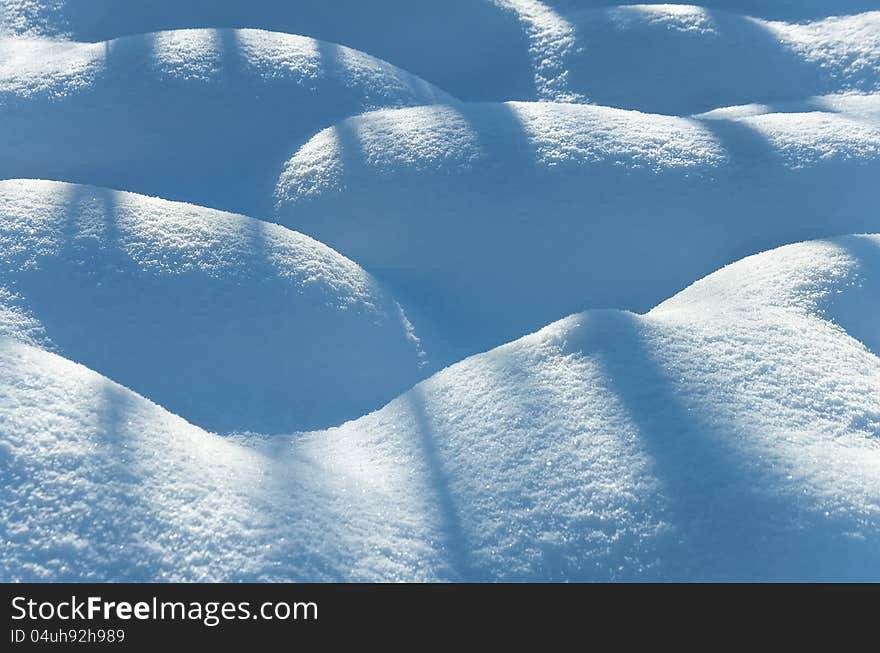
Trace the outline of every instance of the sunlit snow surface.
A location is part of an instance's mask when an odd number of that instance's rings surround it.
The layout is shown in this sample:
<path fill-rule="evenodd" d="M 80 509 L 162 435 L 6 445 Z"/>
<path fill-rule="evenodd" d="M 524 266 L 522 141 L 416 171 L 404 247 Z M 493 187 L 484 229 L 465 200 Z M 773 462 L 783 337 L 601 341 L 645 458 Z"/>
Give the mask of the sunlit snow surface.
<path fill-rule="evenodd" d="M 222 1 L 0 0 L 0 580 L 274 580 L 425 581 L 494 580 L 880 580 L 880 235 L 880 30 L 880 3 L 873 0 L 709 0 L 702 6 L 586 0 Z"/>

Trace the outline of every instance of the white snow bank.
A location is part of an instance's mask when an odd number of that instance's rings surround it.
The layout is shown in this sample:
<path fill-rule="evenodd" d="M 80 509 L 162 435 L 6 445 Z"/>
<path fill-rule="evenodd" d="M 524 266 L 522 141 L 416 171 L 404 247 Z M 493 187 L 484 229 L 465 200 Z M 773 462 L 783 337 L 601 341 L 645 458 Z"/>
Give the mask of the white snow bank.
<path fill-rule="evenodd" d="M 429 542 L 439 536 L 429 519 L 432 510 L 418 484 L 419 461 L 407 458 L 398 446 L 390 457 L 386 443 L 350 440 L 343 445 L 313 437 L 255 447 L 209 434 L 89 370 L 49 353 L 0 336 L 0 462 L 0 537 L 3 543 L 0 580 L 65 581 L 274 581 L 298 579 L 325 580 L 428 580 L 437 576 L 444 563 Z"/>
<path fill-rule="evenodd" d="M 812 18 L 853 14 L 879 8 L 880 4 L 875 0 L 703 0 L 695 4 L 703 7 L 764 18 L 804 22 Z M 542 5 L 553 11 L 565 13 L 582 9 L 608 8 L 618 6 L 645 6 L 660 11 L 686 5 L 654 0 L 636 3 L 622 3 L 611 0 L 497 0 L 522 4 Z M 19 3 L 23 0 L 12 0 Z"/>
<path fill-rule="evenodd" d="M 0 177 L 49 178 L 124 189 L 254 214 L 264 214 L 270 204 L 272 184 L 286 155 L 315 132 L 341 119 L 371 109 L 416 105 L 450 100 L 449 96 L 421 79 L 361 52 L 306 37 L 253 30 L 203 29 L 139 35 L 96 44 L 57 42 L 41 39 L 0 37 Z"/>
<path fill-rule="evenodd" d="M 326 431 L 251 442 L 225 440 L 206 434 L 88 370 L 29 346 L 0 338 L 0 401 L 4 407 L 0 451 L 5 460 L 2 492 L 3 579 L 393 580 L 720 579 L 880 579 L 880 366 L 875 329 L 860 343 L 857 323 L 875 326 L 880 315 L 880 235 L 797 244 L 741 261 L 699 282 L 644 316 L 620 311 L 583 312 L 443 371 L 373 414 Z"/>
<path fill-rule="evenodd" d="M 48 348 L 88 366 L 141 393 L 203 427 L 223 432 L 247 430 L 274 432 L 329 426 L 376 408 L 422 376 L 420 346 L 399 306 L 357 265 L 309 237 L 242 216 L 110 190 L 51 182 L 17 180 L 0 182 L 0 333 Z"/>
<path fill-rule="evenodd" d="M 771 105 L 755 103 L 718 108 L 692 116 L 697 119 L 735 119 L 777 113 L 804 113 L 815 112 L 838 113 L 875 123 L 880 121 L 880 94 L 845 93 L 805 98 L 794 101 L 778 102 Z"/>
<path fill-rule="evenodd" d="M 0 33 L 69 38 L 80 41 L 102 41 L 126 35 L 183 28 L 258 28 L 305 35 L 357 48 L 419 75 L 427 75 L 442 88 L 472 100 L 501 100 L 522 97 L 531 90 L 532 79 L 528 37 L 516 15 L 491 0 L 332 0 L 247 0 L 156 0 L 121 3 L 117 0 L 0 0 Z"/>
<path fill-rule="evenodd" d="M 278 220 L 331 245 L 395 287 L 412 311 L 418 308 L 453 341 L 452 356 L 491 347 L 586 306 L 646 309 L 715 268 L 759 250 L 792 241 L 879 228 L 875 191 L 880 170 L 880 125 L 861 99 L 862 113 L 813 112 L 684 119 L 594 106 L 541 103 L 471 104 L 380 111 L 349 119 L 316 135 L 291 158 L 278 184 Z"/>
<path fill-rule="evenodd" d="M 626 5 L 585 10 L 582 3 L 571 3 L 554 11 L 533 0 L 506 0 L 532 25 L 536 96 L 546 100 L 579 101 L 660 113 L 685 114 L 743 102 L 771 102 L 846 91 L 874 92 L 880 89 L 880 12 L 867 12 L 850 16 L 819 19 L 803 23 L 771 21 L 705 7 L 668 4 Z"/>
<path fill-rule="evenodd" d="M 303 34 L 357 48 L 421 76 L 467 101 L 537 100 L 575 101 L 580 100 L 660 112 L 702 111 L 719 105 L 784 98 L 791 92 L 826 93 L 850 88 L 877 89 L 876 17 L 864 12 L 880 9 L 878 0 L 707 0 L 704 7 L 657 3 L 618 6 L 605 0 L 370 0 L 351 0 L 278 2 L 274 0 L 158 0 L 123 3 L 113 0 L 0 0 L 0 33 L 68 38 L 94 42 L 126 35 L 182 28 L 250 27 Z M 830 15 L 860 14 L 849 19 L 822 20 Z"/>
<path fill-rule="evenodd" d="M 875 579 L 880 577 L 880 367 L 876 328 L 862 344 L 857 326 L 876 325 L 880 314 L 880 236 L 798 244 L 745 260 L 705 279 L 644 316 L 618 311 L 593 311 L 569 317 L 537 333 L 446 369 L 379 412 L 327 433 L 338 437 L 407 430 L 410 438 L 420 440 L 434 469 L 435 495 L 444 509 L 449 543 L 462 576 L 486 579 Z"/>

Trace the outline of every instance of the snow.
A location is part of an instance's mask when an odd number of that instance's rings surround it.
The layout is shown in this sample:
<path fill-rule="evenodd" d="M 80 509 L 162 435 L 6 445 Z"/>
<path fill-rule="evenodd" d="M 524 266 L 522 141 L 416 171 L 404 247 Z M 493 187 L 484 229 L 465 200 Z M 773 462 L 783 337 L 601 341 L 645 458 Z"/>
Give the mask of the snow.
<path fill-rule="evenodd" d="M 323 241 L 360 263 L 388 284 L 420 320 L 428 348 L 446 362 L 495 346 L 587 306 L 644 311 L 700 276 L 746 255 L 787 242 L 880 228 L 875 210 L 880 146 L 880 124 L 870 110 L 878 98 L 838 97 L 839 108 L 793 112 L 683 118 L 575 104 L 543 103 L 465 104 L 378 111 L 351 118 L 315 136 L 289 160 L 277 186 L 278 221 Z M 846 114 L 847 104 L 859 110 Z"/>
<path fill-rule="evenodd" d="M 0 176 L 56 179 L 129 190 L 262 216 L 268 213 L 273 180 L 292 150 L 316 131 L 340 119 L 371 109 L 450 101 L 449 96 L 423 80 L 361 52 L 307 37 L 254 30 L 202 29 L 137 35 L 93 45 L 0 36 L 0 106 L 5 114 L 0 129 Z"/>
<path fill-rule="evenodd" d="M 331 12 L 321 0 L 299 0 L 295 3 L 258 0 L 243 3 L 233 0 L 154 0 L 147 5 L 133 2 L 123 8 L 112 0 L 1 0 L 0 5 L 0 33 L 69 38 L 92 42 L 145 32 L 196 27 L 249 27 L 310 35 L 365 51 L 430 80 L 465 101 L 537 100 L 590 101 L 659 112 L 689 103 L 692 112 L 753 99 L 786 99 L 786 94 L 813 86 L 812 94 L 835 92 L 845 87 L 877 90 L 877 15 L 880 5 L 876 0 L 713 0 L 700 7 L 659 3 L 617 5 L 607 0 L 429 0 L 372 0 L 368 6 L 358 0 L 335 0 Z"/>
<path fill-rule="evenodd" d="M 203 432 L 85 368 L 12 340 L 0 339 L 0 396 L 5 406 L 2 450 L 8 463 L 3 492 L 6 579 L 324 580 L 860 579 L 877 577 L 880 557 L 880 363 L 875 332 L 864 344 L 847 331 L 855 318 L 876 325 L 880 270 L 880 236 L 858 236 L 793 245 L 743 260 L 695 284 L 645 315 L 601 310 L 576 314 L 493 351 L 466 359 L 420 384 L 376 413 L 327 431 L 275 438 L 225 439 Z"/>
<path fill-rule="evenodd" d="M 1 577 L 7 580 L 175 581 L 328 579 L 374 580 L 430 579 L 430 574 L 415 564 L 431 562 L 430 527 L 420 515 L 430 513 L 415 494 L 405 458 L 395 470 L 392 460 L 377 460 L 369 470 L 381 475 L 366 485 L 354 469 L 346 474 L 344 454 L 357 460 L 360 449 L 342 452 L 318 440 L 250 446 L 209 434 L 90 370 L 49 353 L 0 336 L 0 399 L 4 406 L 0 439 L 4 478 L 0 490 Z"/>
<path fill-rule="evenodd" d="M 518 96 L 532 88 L 528 38 L 517 15 L 492 0 L 370 0 L 334 0 L 330 7 L 325 0 L 247 0 L 152 0 L 148 3 L 132 2 L 122 6 L 115 0 L 0 0 L 0 34 L 59 37 L 80 41 L 96 42 L 134 34 L 188 28 L 256 28 L 309 36 L 361 50 L 418 75 L 429 75 L 438 86 L 468 99 L 495 100 Z"/>
<path fill-rule="evenodd" d="M 747 259 L 718 272 L 642 316 L 622 311 L 590 311 L 564 319 L 520 340 L 450 367 L 377 413 L 341 427 L 342 433 L 394 432 L 406 423 L 414 438 L 426 438 L 443 482 L 434 490 L 450 513 L 447 518 L 465 576 L 510 580 L 549 579 L 857 579 L 876 577 L 880 414 L 880 368 L 876 332 L 863 344 L 850 325 L 876 324 L 880 269 L 880 238 L 862 236 L 795 245 Z"/>
<path fill-rule="evenodd" d="M 560 58 L 555 67 L 565 73 L 564 83 L 571 91 L 597 104 L 661 113 L 687 114 L 750 101 L 771 102 L 846 91 L 875 92 L 880 88 L 880 11 L 794 23 L 770 21 L 742 14 L 685 5 L 627 5 L 596 10 L 573 11 L 568 18 L 574 33 L 574 45 L 561 53 L 545 52 L 543 58 Z M 538 88 L 541 99 L 561 99 L 553 88 Z"/>
<path fill-rule="evenodd" d="M 877 580 L 880 576 L 880 225 L 880 0 L 707 0 L 701 5 L 580 0 L 296 0 L 150 0 L 0 0 L 0 581 L 288 581 Z"/>
<path fill-rule="evenodd" d="M 399 305 L 358 265 L 308 237 L 247 217 L 125 193 L 54 182 L 0 181 L 0 333 L 48 348 L 109 376 L 200 425 L 220 432 L 251 431 L 274 433 L 332 425 L 378 407 L 421 378 L 425 357 Z"/>

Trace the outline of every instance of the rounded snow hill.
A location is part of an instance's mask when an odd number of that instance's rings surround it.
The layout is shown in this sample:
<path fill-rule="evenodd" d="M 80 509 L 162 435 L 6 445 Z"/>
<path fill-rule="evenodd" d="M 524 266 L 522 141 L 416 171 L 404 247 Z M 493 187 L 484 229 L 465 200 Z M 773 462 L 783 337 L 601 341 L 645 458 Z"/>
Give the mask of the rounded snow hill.
<path fill-rule="evenodd" d="M 879 0 L 703 0 L 695 4 L 703 7 L 771 19 L 788 20 L 802 22 L 813 18 L 853 14 L 880 8 Z M 539 0 L 532 2 L 528 0 L 506 0 L 510 2 L 523 5 L 532 4 L 540 4 L 563 14 L 578 9 L 585 9 L 621 6 L 643 6 L 665 8 L 677 5 L 658 0 L 636 3 L 622 3 L 611 0 Z M 22 0 L 11 0 L 17 4 Z"/>
<path fill-rule="evenodd" d="M 48 178 L 124 189 L 253 214 L 264 214 L 271 206 L 272 185 L 286 156 L 315 132 L 341 119 L 371 109 L 417 105 L 450 100 L 448 95 L 415 76 L 358 51 L 306 37 L 253 30 L 203 29 L 145 34 L 96 44 L 58 42 L 42 39 L 0 37 L 0 177 Z"/>
<path fill-rule="evenodd" d="M 242 439 L 213 437 L 78 364 L 0 336 L 0 445 L 6 466 L 0 496 L 5 554 L 0 562 L 2 580 L 287 580 L 878 580 L 880 574 L 880 341 L 875 328 L 880 315 L 880 235 L 796 244 L 749 258 L 714 273 L 643 316 L 621 311 L 592 311 L 571 316 L 530 335 L 446 369 L 371 415 L 329 430 L 287 437 Z"/>
<path fill-rule="evenodd" d="M 880 123 L 880 94 L 851 94 L 836 94 L 806 98 L 793 101 L 775 103 L 771 105 L 756 103 L 717 108 L 691 117 L 701 120 L 735 120 L 781 113 L 806 113 L 819 112 L 844 114 L 849 117 L 867 121 L 875 124 Z"/>
<path fill-rule="evenodd" d="M 356 48 L 422 76 L 451 92 L 474 100 L 503 100 L 533 95 L 530 39 L 516 13 L 494 0 L 369 0 L 333 0 L 301 0 L 283 2 L 269 0 L 152 0 L 148 3 L 130 2 L 121 5 L 117 0 L 0 0 L 0 33 L 68 38 L 80 41 L 102 41 L 126 35 L 185 28 L 255 28 L 302 34 Z"/>
<path fill-rule="evenodd" d="M 534 0 L 495 0 L 517 16 L 529 38 L 533 85 L 532 91 L 503 99 L 585 102 L 666 113 L 693 113 L 721 105 L 757 100 L 794 99 L 805 95 L 857 89 L 876 90 L 880 81 L 877 72 L 880 19 L 876 12 L 830 19 L 828 15 L 880 8 L 878 0 L 798 2 L 794 0 L 777 3 L 717 0 L 702 6 L 656 3 L 619 5 L 603 1 L 560 0 L 541 2 Z M 758 16 L 784 18 L 798 21 L 815 15 L 813 22 L 791 23 L 754 18 L 751 9 Z"/>
<path fill-rule="evenodd" d="M 316 135 L 289 160 L 277 187 L 277 220 L 327 243 L 391 285 L 404 302 L 453 339 L 451 358 L 493 346 L 585 307 L 616 307 L 642 311 L 719 266 L 760 250 L 793 241 L 877 228 L 876 187 L 880 166 L 880 125 L 870 110 L 871 98 L 864 98 L 858 114 L 817 111 L 728 117 L 678 118 L 595 106 L 543 103 L 463 104 L 375 112 L 349 119 Z"/>
<path fill-rule="evenodd" d="M 548 37 L 542 45 L 545 82 L 539 83 L 544 99 L 557 99 L 564 92 L 596 104 L 678 115 L 705 111 L 720 106 L 750 102 L 773 102 L 846 91 L 873 92 L 880 90 L 880 11 L 795 23 L 777 22 L 690 5 L 627 5 L 596 10 L 575 10 L 565 16 L 570 24 L 571 43 L 565 48 Z"/>
<path fill-rule="evenodd" d="M 654 2 L 618 7 L 606 0 L 434 0 L 372 0 L 368 4 L 358 0 L 298 0 L 294 4 L 269 0 L 155 0 L 123 6 L 114 0 L 0 0 L 0 33 L 99 41 L 126 35 L 172 29 L 209 27 L 260 28 L 308 35 L 360 49 L 415 73 L 468 101 L 543 100 L 572 101 L 585 98 L 607 103 L 591 75 L 608 83 L 612 94 L 621 80 L 613 78 L 616 72 L 637 73 L 634 79 L 654 90 L 653 74 L 687 91 L 688 75 L 697 72 L 722 96 L 742 92 L 742 71 L 791 89 L 787 76 L 807 67 L 819 72 L 819 62 L 864 51 L 865 44 L 852 41 L 865 33 L 831 30 L 805 49 L 774 42 L 774 28 L 746 18 L 720 16 L 720 38 L 699 37 L 692 21 L 681 15 L 696 12 L 716 17 L 718 9 L 765 18 L 798 21 L 880 9 L 878 0 L 706 0 L 708 10 Z M 649 24 L 638 26 L 629 18 L 625 29 L 609 17 L 621 12 Z M 717 80 L 729 77 L 740 82 L 726 93 Z M 808 28 L 779 25 L 804 37 Z M 715 105 L 743 102 L 750 98 L 732 97 Z M 830 46 L 835 52 L 823 51 L 833 39 L 849 42 Z M 640 85 L 626 86 L 630 93 L 639 93 Z M 664 111 L 660 106 L 649 106 L 649 110 Z M 690 111 L 706 110 L 711 104 Z"/>
<path fill-rule="evenodd" d="M 0 449 L 3 455 L 3 482 L 0 486 L 0 530 L 4 544 L 0 573 L 2 581 L 262 581 L 359 581 L 432 580 L 442 560 L 430 541 L 438 536 L 428 519 L 433 510 L 424 504 L 405 456 L 390 457 L 381 443 L 348 443 L 348 451 L 316 438 L 298 437 L 274 446 L 277 437 L 253 446 L 205 432 L 95 372 L 49 352 L 0 336 Z M 367 478 L 357 464 L 376 476 Z"/>
<path fill-rule="evenodd" d="M 390 432 L 403 442 L 419 442 L 432 475 L 427 480 L 440 510 L 452 571 L 470 580 L 877 580 L 880 575 L 880 344 L 876 328 L 880 314 L 880 235 L 797 244 L 743 260 L 707 278 L 642 316 L 622 311 L 591 311 L 566 318 L 526 337 L 445 369 L 376 413 L 326 432 L 327 437 L 360 439 Z"/>
<path fill-rule="evenodd" d="M 237 215 L 110 190 L 54 182 L 15 180 L 0 182 L 0 333 L 52 350 L 84 364 L 141 393 L 204 428 L 220 432 L 253 431 L 273 433 L 328 426 L 375 409 L 422 377 L 423 354 L 402 309 L 359 266 L 318 242 L 278 226 Z"/>

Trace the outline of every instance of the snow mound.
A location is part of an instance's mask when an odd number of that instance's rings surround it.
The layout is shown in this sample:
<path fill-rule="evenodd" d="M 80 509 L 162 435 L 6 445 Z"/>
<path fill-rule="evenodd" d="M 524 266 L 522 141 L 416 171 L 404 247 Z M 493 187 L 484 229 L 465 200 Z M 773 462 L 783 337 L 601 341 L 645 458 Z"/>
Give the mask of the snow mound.
<path fill-rule="evenodd" d="M 254 30 L 202 29 L 145 34 L 92 44 L 24 38 L 0 38 L 0 177 L 48 178 L 124 189 L 254 214 L 265 214 L 270 206 L 272 185 L 286 156 L 313 133 L 340 119 L 373 109 L 450 101 L 451 97 L 421 79 L 361 52 L 312 38 Z"/>
<path fill-rule="evenodd" d="M 4 543 L 0 577 L 5 581 L 178 581 L 383 580 L 427 580 L 435 577 L 430 542 L 437 535 L 427 518 L 432 508 L 421 503 L 406 458 L 389 458 L 381 443 L 353 443 L 348 451 L 315 438 L 258 447 L 209 434 L 90 370 L 47 352 L 0 336 L 0 400 L 4 407 L 0 439 L 0 534 Z M 367 480 L 355 465 L 357 461 L 382 476 Z M 365 449 L 375 444 L 372 457 Z"/>
<path fill-rule="evenodd" d="M 731 119 L 746 118 L 776 113 L 804 113 L 819 112 L 844 114 L 851 117 L 876 123 L 880 120 L 880 94 L 869 94 L 847 93 L 804 98 L 794 101 L 777 102 L 771 105 L 758 103 L 721 107 L 692 116 L 697 119 Z"/>
<path fill-rule="evenodd" d="M 277 186 L 278 220 L 333 246 L 394 287 L 398 297 L 451 339 L 452 356 L 486 349 L 587 306 L 625 308 L 642 311 L 719 266 L 755 252 L 792 241 L 877 229 L 876 182 L 880 168 L 880 126 L 871 110 L 877 98 L 838 102 L 860 107 L 859 113 L 838 113 L 831 110 L 708 118 L 676 118 L 601 107 L 544 103 L 464 104 L 374 112 L 347 120 L 316 135 L 289 160 Z"/>
<path fill-rule="evenodd" d="M 846 91 L 874 92 L 880 89 L 880 11 L 799 23 L 771 21 L 689 5 L 626 5 L 595 10 L 573 10 L 569 15 L 568 47 L 564 47 L 546 36 L 539 50 L 538 95 L 547 100 L 583 99 L 599 104 L 661 113 L 686 114 L 743 102 L 771 102 Z"/>
<path fill-rule="evenodd" d="M 792 92 L 828 93 L 848 87 L 877 90 L 877 16 L 866 12 L 880 8 L 878 0 L 785 0 L 781 2 L 706 0 L 705 7 L 656 3 L 617 6 L 605 0 L 410 0 L 404 3 L 393 0 L 336 0 L 330 5 L 320 0 L 298 0 L 294 4 L 269 0 L 153 0 L 149 3 L 120 3 L 113 0 L 0 0 L 0 33 L 59 37 L 92 42 L 133 34 L 185 28 L 249 27 L 304 34 L 357 48 L 428 79 L 462 99 L 474 101 L 537 100 L 575 101 L 580 100 L 662 112 L 686 105 L 689 112 L 756 99 L 782 99 Z M 829 15 L 859 14 L 851 16 L 826 20 Z"/>
<path fill-rule="evenodd" d="M 616 310 L 576 314 L 530 335 L 446 369 L 371 415 L 325 431 L 268 439 L 223 439 L 205 433 L 83 367 L 22 343 L 0 337 L 0 399 L 6 408 L 0 438 L 3 457 L 4 580 L 344 580 L 873 579 L 880 577 L 880 368 L 876 325 L 880 310 L 880 236 L 858 236 L 792 245 L 740 261 L 691 286 L 644 316 Z"/>
<path fill-rule="evenodd" d="M 443 507 L 447 539 L 456 569 L 467 578 L 514 580 L 555 579 L 867 579 L 880 577 L 880 352 L 875 326 L 880 316 L 880 237 L 873 235 L 799 244 L 749 258 L 705 279 L 644 316 L 620 311 L 592 311 L 569 317 L 538 332 L 443 371 L 377 413 L 327 433 L 342 438 L 403 431 L 407 439 L 420 441 L 432 467 L 436 502 Z"/>
<path fill-rule="evenodd" d="M 15 180 L 0 182 L 0 334 L 47 348 L 82 363 L 147 396 L 201 426 L 222 432 L 253 430 L 269 433 L 327 426 L 373 410 L 423 376 L 419 343 L 399 306 L 359 266 L 316 241 L 283 228 L 241 216 L 116 191 L 52 182 Z"/>
<path fill-rule="evenodd" d="M 267 0 L 152 0 L 148 3 L 107 0 L 0 0 L 0 33 L 68 38 L 80 41 L 102 41 L 125 35 L 185 28 L 258 28 L 306 35 L 357 48 L 419 75 L 428 76 L 439 86 L 469 99 L 493 100 L 517 98 L 531 91 L 532 79 L 528 37 L 517 15 L 492 0 L 371 0 L 367 3 L 362 0 L 298 0 L 291 2 Z"/>

